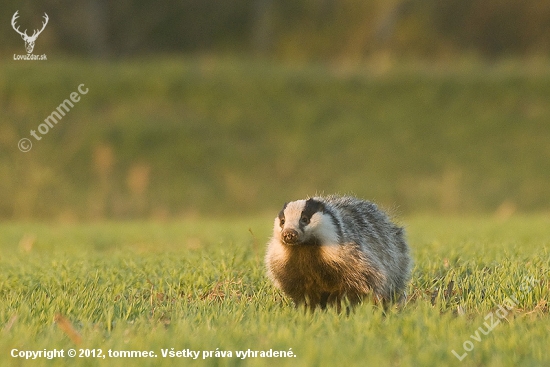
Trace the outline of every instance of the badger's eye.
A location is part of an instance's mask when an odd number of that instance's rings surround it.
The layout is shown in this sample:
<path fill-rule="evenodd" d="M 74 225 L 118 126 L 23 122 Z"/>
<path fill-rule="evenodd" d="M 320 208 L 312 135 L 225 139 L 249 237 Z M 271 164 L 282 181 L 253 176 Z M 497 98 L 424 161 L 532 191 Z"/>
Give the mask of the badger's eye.
<path fill-rule="evenodd" d="M 280 220 L 280 226 L 283 227 L 285 222 L 285 220 L 286 219 L 282 218 Z"/>
<path fill-rule="evenodd" d="M 310 219 L 308 217 L 304 216 L 300 218 L 300 220 L 302 224 L 307 225 L 310 223 Z"/>

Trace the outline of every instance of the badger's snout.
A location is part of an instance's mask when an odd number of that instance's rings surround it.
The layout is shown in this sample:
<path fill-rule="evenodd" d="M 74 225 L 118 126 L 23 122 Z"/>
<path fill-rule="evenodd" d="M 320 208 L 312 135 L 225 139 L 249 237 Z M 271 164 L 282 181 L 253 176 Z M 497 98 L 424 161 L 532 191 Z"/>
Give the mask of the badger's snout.
<path fill-rule="evenodd" d="M 292 229 L 286 229 L 282 231 L 281 236 L 284 242 L 288 244 L 295 244 L 298 242 L 299 236 L 298 232 L 296 230 Z"/>

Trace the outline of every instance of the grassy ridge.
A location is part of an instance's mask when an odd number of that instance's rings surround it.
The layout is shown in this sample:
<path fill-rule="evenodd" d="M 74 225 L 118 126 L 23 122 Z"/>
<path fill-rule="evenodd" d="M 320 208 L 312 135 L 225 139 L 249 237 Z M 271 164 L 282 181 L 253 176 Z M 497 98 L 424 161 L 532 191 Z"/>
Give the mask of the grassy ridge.
<path fill-rule="evenodd" d="M 550 70 L 544 67 L 531 69 L 519 62 L 507 67 L 468 66 L 445 69 L 433 69 L 367 66 L 353 70 L 325 67 L 290 67 L 250 61 L 201 59 L 158 59 L 104 63 L 78 61 L 4 64 L 0 71 L 0 150 L 0 216 L 4 218 L 106 218 L 165 217 L 195 214 L 217 214 L 256 213 L 269 210 L 287 200 L 320 192 L 352 192 L 406 212 L 488 212 L 502 206 L 523 211 L 546 210 L 550 204 L 550 100 Z M 82 82 L 90 90 L 72 110 L 24 155 L 17 148 L 18 139 L 29 135 Z"/>
<path fill-rule="evenodd" d="M 270 231 L 270 218 L 227 221 L 198 221 L 165 223 L 116 223 L 48 226 L 25 224 L 4 224 L 0 226 L 0 324 L 3 335 L 0 341 L 0 365 L 50 366 L 65 365 L 66 360 L 39 360 L 23 363 L 8 356 L 11 349 L 32 350 L 76 347 L 69 336 L 53 322 L 56 314 L 61 313 L 82 336 L 81 348 L 100 348 L 104 350 L 155 350 L 159 359 L 132 359 L 132 365 L 170 365 L 192 362 L 160 358 L 161 349 L 221 350 L 234 352 L 232 358 L 199 359 L 194 365 L 266 365 L 274 360 L 251 358 L 240 361 L 235 354 L 236 350 L 292 350 L 297 357 L 276 359 L 277 365 L 300 366 L 344 364 L 348 365 L 437 366 L 443 365 L 488 366 L 544 365 L 550 362 L 545 351 L 548 344 L 548 288 L 550 223 L 547 216 L 525 216 L 503 221 L 484 218 L 451 218 L 415 217 L 405 220 L 415 261 L 408 302 L 402 310 L 391 310 L 386 316 L 370 303 L 362 304 L 350 318 L 332 312 L 309 314 L 294 310 L 289 301 L 272 288 L 265 277 L 262 262 L 264 246 Z M 110 359 L 104 362 L 77 358 L 70 365 L 128 365 L 129 359 Z M 502 320 L 497 317 L 498 305 L 506 305 L 510 295 L 518 301 Z M 498 323 L 487 336 L 480 332 L 490 312 Z M 451 352 L 463 355 L 466 340 L 475 346 L 460 362 Z"/>

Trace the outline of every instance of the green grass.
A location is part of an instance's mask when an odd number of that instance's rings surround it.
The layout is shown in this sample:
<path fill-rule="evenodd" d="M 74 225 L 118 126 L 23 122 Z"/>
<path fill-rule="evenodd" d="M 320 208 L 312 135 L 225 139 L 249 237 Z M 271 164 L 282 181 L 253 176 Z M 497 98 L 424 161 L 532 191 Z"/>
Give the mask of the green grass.
<path fill-rule="evenodd" d="M 0 218 L 16 221 L 0 223 L 0 366 L 66 366 L 67 359 L 24 361 L 10 357 L 11 349 L 27 350 L 83 348 L 109 350 L 154 350 L 159 359 L 72 359 L 73 365 L 183 365 L 193 361 L 161 358 L 161 349 L 233 352 L 233 357 L 195 361 L 194 365 L 266 365 L 274 361 L 259 358 L 237 359 L 235 350 L 291 350 L 297 357 L 276 359 L 277 365 L 299 366 L 372 365 L 405 366 L 534 366 L 550 364 L 547 354 L 550 220 L 548 214 L 521 214 L 547 211 L 550 205 L 550 70 L 547 66 L 533 67 L 518 61 L 491 66 L 476 64 L 441 67 L 367 65 L 350 70 L 342 66 L 287 66 L 254 61 L 200 57 L 104 62 L 53 59 L 45 63 L 4 62 L 0 71 Z M 263 256 L 274 214 L 283 202 L 317 193 L 351 193 L 377 201 L 405 218 L 415 263 L 406 306 L 385 313 L 369 302 L 362 305 L 349 317 L 330 311 L 305 314 L 271 286 L 264 275 Z M 90 92 L 26 154 L 19 151 L 16 143 L 34 129 L 83 82 Z M 489 335 L 481 333 L 502 304 L 509 305 L 510 296 L 517 302 Z M 465 217 L 437 217 L 432 213 L 470 213 Z M 74 328 L 83 339 L 77 347 L 69 329 Z M 451 351 L 463 356 L 465 348 L 474 347 L 460 362 Z"/>
<path fill-rule="evenodd" d="M 108 350 L 153 350 L 160 357 L 153 359 L 112 359 L 74 358 L 69 365 L 81 366 L 168 365 L 255 366 L 271 364 L 293 366 L 377 365 L 382 366 L 537 366 L 550 364 L 548 353 L 550 319 L 548 315 L 550 256 L 550 218 L 546 215 L 512 216 L 507 220 L 485 217 L 443 218 L 417 216 L 404 219 L 415 262 L 408 303 L 400 310 L 392 309 L 386 314 L 370 303 L 361 304 L 348 318 L 333 311 L 310 314 L 294 309 L 291 302 L 273 288 L 265 277 L 262 260 L 271 225 L 271 217 L 225 220 L 194 220 L 178 222 L 125 222 L 53 225 L 14 223 L 0 223 L 0 362 L 1 366 L 67 366 L 67 359 L 24 361 L 10 358 L 11 349 L 27 350 L 85 348 Z M 177 349 L 233 351 L 233 357 L 190 360 L 161 358 L 161 350 L 173 348 Z M 296 357 L 273 360 L 259 358 L 237 359 L 235 350 L 292 350 Z M 78 347 L 54 320 L 57 313 L 63 315 L 81 335 L 82 341 Z M 519 301 L 503 320 L 495 316 L 500 303 L 506 305 L 510 295 Z M 500 323 L 486 336 L 480 332 L 490 311 Z M 475 347 L 461 362 L 451 353 L 464 354 L 463 344 L 468 341 Z"/>
<path fill-rule="evenodd" d="M 4 62 L 0 70 L 0 218 L 34 219 L 79 219 L 184 217 L 195 215 L 248 215 L 270 210 L 284 202 L 320 192 L 352 193 L 390 206 L 397 205 L 403 213 L 482 213 L 495 211 L 503 203 L 524 212 L 546 210 L 550 205 L 550 70 L 547 63 L 535 68 L 520 60 L 495 66 L 477 64 L 442 67 L 390 66 L 365 65 L 351 69 L 344 66 L 291 66 L 248 60 L 206 58 L 163 58 L 117 61 L 106 63 L 54 57 L 46 63 Z M 29 135 L 82 82 L 90 92 L 25 155 L 17 149 L 18 140 Z"/>

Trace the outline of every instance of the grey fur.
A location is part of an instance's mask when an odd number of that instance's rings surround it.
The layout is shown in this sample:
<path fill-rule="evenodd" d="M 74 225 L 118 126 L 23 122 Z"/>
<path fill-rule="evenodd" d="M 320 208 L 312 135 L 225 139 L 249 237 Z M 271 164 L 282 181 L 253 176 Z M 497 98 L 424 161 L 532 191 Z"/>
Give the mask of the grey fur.
<path fill-rule="evenodd" d="M 305 304 L 311 308 L 334 306 L 340 311 L 342 301 L 346 298 L 352 307 L 370 294 L 375 301 L 381 301 L 386 305 L 391 301 L 401 297 L 409 280 L 412 263 L 405 238 L 404 229 L 392 223 L 386 214 L 373 203 L 348 196 L 328 196 L 295 201 L 286 204 L 279 215 L 275 220 L 273 236 L 268 244 L 265 260 L 268 276 L 272 282 L 293 300 L 296 305 Z"/>

